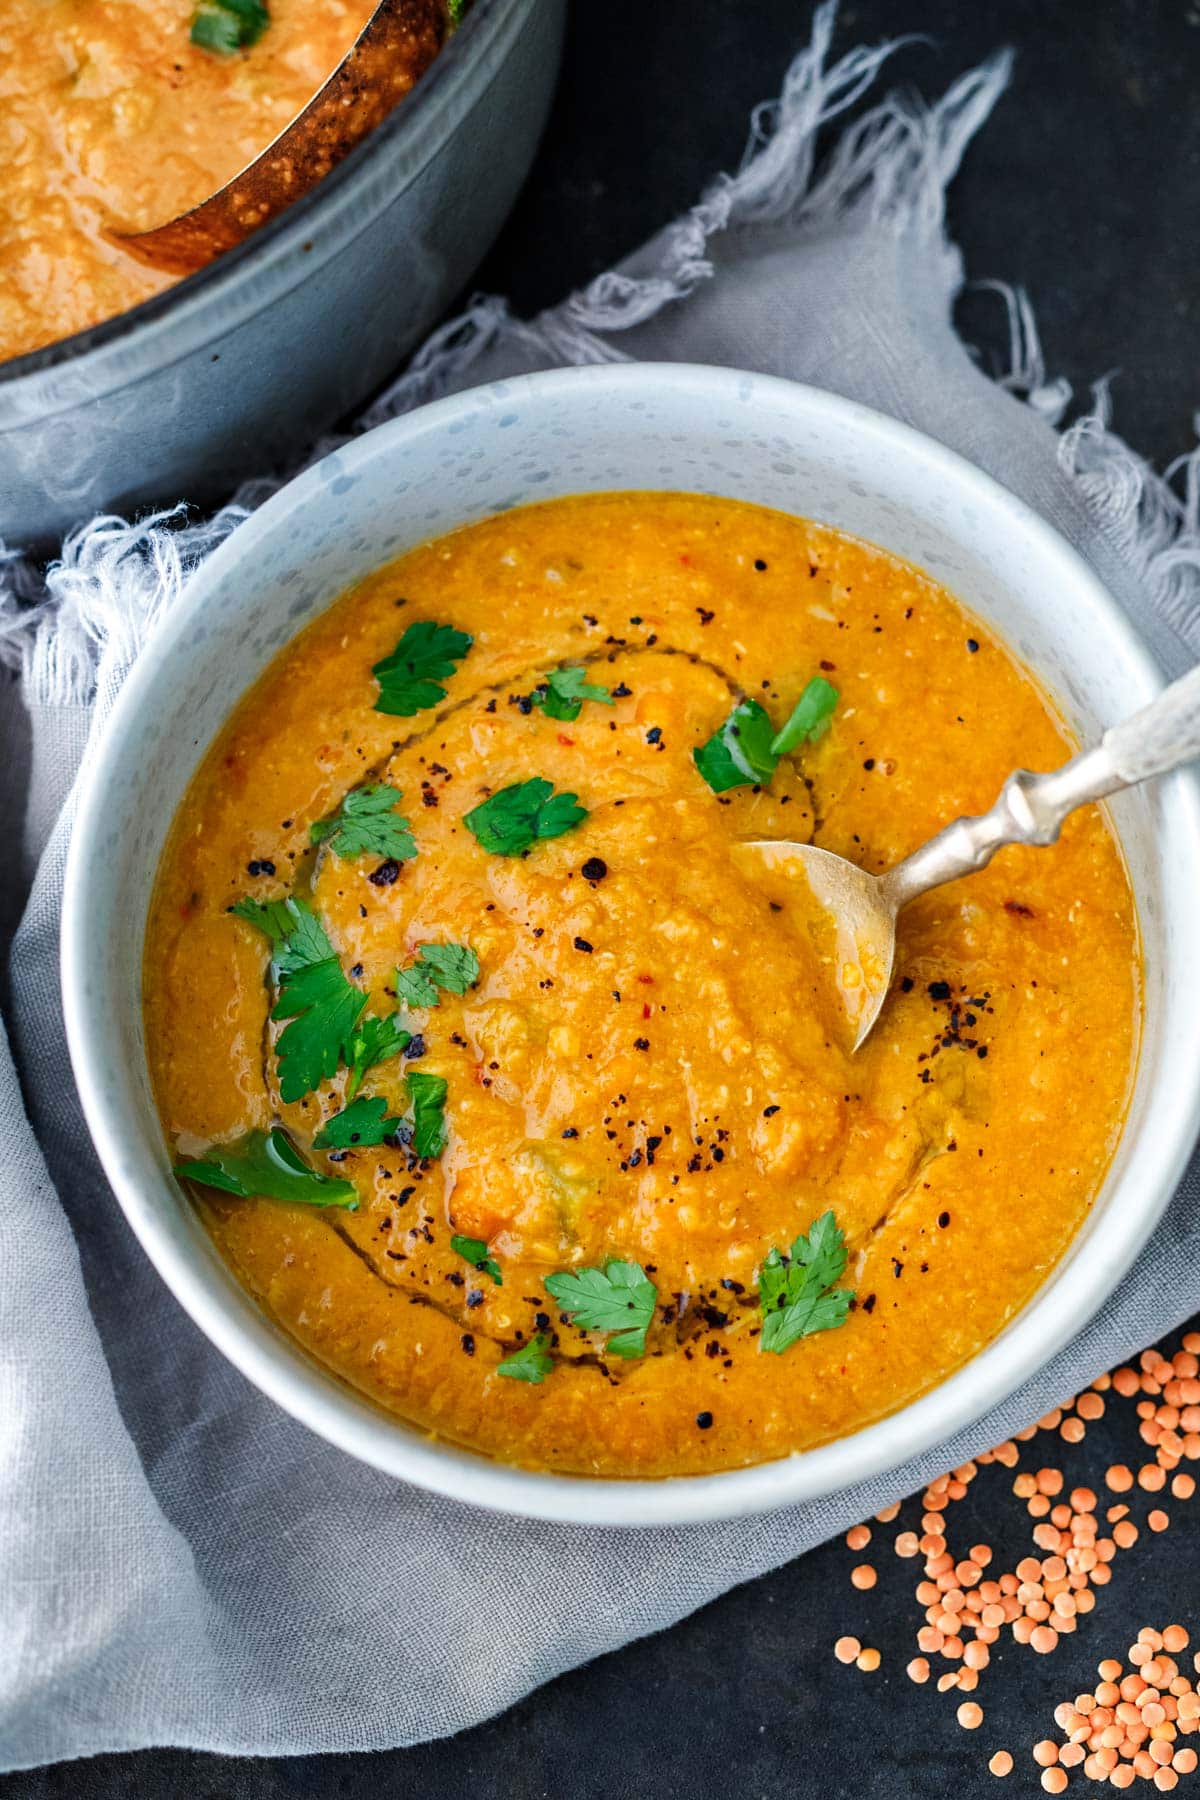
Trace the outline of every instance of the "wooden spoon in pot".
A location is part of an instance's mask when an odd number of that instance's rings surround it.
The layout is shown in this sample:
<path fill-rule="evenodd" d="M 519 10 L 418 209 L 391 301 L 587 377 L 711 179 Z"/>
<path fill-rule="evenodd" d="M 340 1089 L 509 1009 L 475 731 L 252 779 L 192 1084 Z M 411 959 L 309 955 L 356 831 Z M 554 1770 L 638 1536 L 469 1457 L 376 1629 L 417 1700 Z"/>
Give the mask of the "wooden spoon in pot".
<path fill-rule="evenodd" d="M 1050 773 L 1013 772 L 989 812 L 953 822 L 891 870 L 875 877 L 843 858 L 812 845 L 766 840 L 741 843 L 733 853 L 739 865 L 766 883 L 773 897 L 806 927 L 822 962 L 831 964 L 856 1051 L 876 1022 L 891 982 L 898 911 L 919 895 L 983 868 L 1000 848 L 1012 844 L 1048 845 L 1057 839 L 1063 820 L 1078 807 L 1181 766 L 1200 756 L 1200 670 L 1197 666 L 1131 718 L 1105 732 L 1100 742 Z"/>
<path fill-rule="evenodd" d="M 215 194 L 185 214 L 137 234 L 113 234 L 115 242 L 147 265 L 180 278 L 196 271 L 238 243 L 311 189 L 403 99 L 437 56 L 451 26 L 448 0 L 382 0 L 349 52 L 306 107 L 271 144 Z"/>

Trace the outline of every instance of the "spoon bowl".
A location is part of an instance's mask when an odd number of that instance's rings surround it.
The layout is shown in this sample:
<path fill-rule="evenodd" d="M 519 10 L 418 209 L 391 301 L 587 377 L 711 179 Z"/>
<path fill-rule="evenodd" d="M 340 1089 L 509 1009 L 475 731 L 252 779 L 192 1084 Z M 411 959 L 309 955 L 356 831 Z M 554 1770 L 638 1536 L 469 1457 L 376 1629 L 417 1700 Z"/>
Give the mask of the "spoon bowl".
<path fill-rule="evenodd" d="M 1064 819 L 1078 807 L 1177 768 L 1200 756 L 1200 665 L 1171 685 L 1154 702 L 1104 733 L 1100 742 L 1048 774 L 1017 770 L 1008 776 L 994 805 L 986 813 L 953 821 L 889 872 L 875 876 L 821 847 L 780 840 L 752 840 L 737 846 L 736 859 L 745 871 L 757 862 L 757 874 L 776 888 L 775 901 L 804 926 L 839 998 L 855 1052 L 871 1032 L 888 993 L 894 961 L 896 920 L 902 908 L 919 895 L 984 868 L 1000 848 L 1013 844 L 1048 845 L 1056 841 Z"/>
<path fill-rule="evenodd" d="M 829 989 L 837 995 L 848 1029 L 851 1049 L 856 1051 L 873 1027 L 890 987 L 895 951 L 896 909 L 883 878 L 870 874 L 848 860 L 820 847 L 780 840 L 750 840 L 738 846 L 735 858 L 747 874 L 755 863 L 769 878 L 775 899 L 811 941 L 817 959 L 827 974 Z"/>

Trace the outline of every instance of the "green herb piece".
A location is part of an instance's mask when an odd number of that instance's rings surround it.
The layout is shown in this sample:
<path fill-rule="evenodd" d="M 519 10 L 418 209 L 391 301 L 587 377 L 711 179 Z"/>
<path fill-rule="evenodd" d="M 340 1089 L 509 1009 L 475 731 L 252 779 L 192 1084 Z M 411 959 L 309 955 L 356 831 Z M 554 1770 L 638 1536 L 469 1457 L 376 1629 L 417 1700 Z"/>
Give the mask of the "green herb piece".
<path fill-rule="evenodd" d="M 479 979 L 479 963 L 476 954 L 469 946 L 453 944 L 422 944 L 419 949 L 417 961 L 406 970 L 397 970 L 396 991 L 402 1002 L 410 1008 L 432 1007 L 438 1003 L 438 987 L 461 996 Z"/>
<path fill-rule="evenodd" d="M 530 697 L 531 705 L 542 708 L 547 718 L 562 721 L 573 721 L 579 716 L 583 702 L 589 700 L 608 706 L 614 705 L 615 701 L 609 689 L 601 685 L 588 683 L 585 668 L 574 666 L 552 670 L 546 675 Z"/>
<path fill-rule="evenodd" d="M 738 703 L 723 723 L 707 742 L 692 752 L 696 767 L 711 789 L 718 794 L 739 786 L 769 782 L 779 759 L 772 746 L 773 728 L 768 714 L 757 700 L 747 699 Z"/>
<path fill-rule="evenodd" d="M 447 1140 L 447 1130 L 444 1112 L 447 1093 L 447 1083 L 443 1078 L 422 1072 L 409 1070 L 405 1077 L 413 1114 L 413 1151 L 419 1158 L 434 1158 L 441 1154 Z"/>
<path fill-rule="evenodd" d="M 386 1017 L 370 1016 L 363 1018 L 356 1027 L 350 1040 L 348 1060 L 350 1071 L 346 1092 L 347 1101 L 353 1101 L 366 1072 L 380 1063 L 400 1054 L 411 1043 L 411 1034 L 401 1027 L 397 1013 Z"/>
<path fill-rule="evenodd" d="M 314 1090 L 322 1079 L 333 1076 L 342 1060 L 352 1063 L 354 1027 L 367 1002 L 364 994 L 348 979 L 319 920 L 306 903 L 294 898 L 273 902 L 241 901 L 230 910 L 268 935 L 272 946 L 272 969 L 280 992 L 271 1014 L 272 1020 L 291 1020 L 277 1041 L 276 1051 L 281 1097 L 289 1103 Z"/>
<path fill-rule="evenodd" d="M 316 1206 L 336 1206 L 356 1210 L 359 1201 L 353 1183 L 321 1173 L 307 1165 L 283 1130 L 275 1127 L 269 1134 L 254 1130 L 238 1145 L 214 1146 L 203 1158 L 181 1162 L 173 1169 L 176 1175 L 242 1198 L 261 1196 L 283 1201 Z"/>
<path fill-rule="evenodd" d="M 854 1297 L 853 1290 L 833 1288 L 845 1270 L 847 1255 L 843 1235 L 831 1211 L 827 1211 L 811 1224 L 808 1235 L 798 1235 L 787 1255 L 772 1247 L 760 1269 L 758 1290 L 763 1321 L 760 1349 L 780 1355 L 802 1336 L 843 1325 Z"/>
<path fill-rule="evenodd" d="M 297 930 L 300 917 L 300 905 L 285 899 L 263 902 L 245 897 L 228 908 L 231 914 L 247 922 L 268 937 L 274 952 L 278 952 L 290 936 Z"/>
<path fill-rule="evenodd" d="M 814 743 L 828 730 L 839 696 L 838 690 L 822 676 L 816 676 L 808 682 L 787 721 L 771 742 L 770 750 L 777 758 L 795 749 L 804 742 Z"/>
<path fill-rule="evenodd" d="M 374 666 L 373 673 L 381 686 L 374 708 L 384 713 L 408 717 L 437 704 L 447 696 L 441 682 L 452 676 L 472 645 L 473 637 L 454 628 L 429 621 L 421 621 L 409 625 L 393 652 Z"/>
<path fill-rule="evenodd" d="M 270 23 L 269 11 L 262 0 L 203 0 L 192 20 L 190 40 L 195 46 L 223 55 L 232 54 L 257 42 Z"/>
<path fill-rule="evenodd" d="M 329 1118 L 314 1137 L 314 1149 L 342 1149 L 377 1146 L 392 1138 L 402 1122 L 399 1118 L 387 1115 L 387 1101 L 381 1097 L 360 1097 Z"/>
<path fill-rule="evenodd" d="M 456 1234 L 450 1238 L 450 1246 L 453 1252 L 462 1257 L 475 1268 L 489 1275 L 497 1286 L 503 1285 L 501 1270 L 495 1259 L 489 1255 L 487 1243 L 483 1240 Z"/>
<path fill-rule="evenodd" d="M 360 787 L 347 794 L 337 812 L 310 825 L 310 841 L 315 844 L 328 840 L 330 848 L 341 858 L 369 854 L 402 862 L 418 855 L 408 820 L 393 810 L 402 797 L 400 791 L 385 783 Z"/>
<path fill-rule="evenodd" d="M 366 1004 L 366 997 L 344 974 L 336 955 L 300 968 L 281 981 L 280 995 L 270 1015 L 274 1021 L 291 1020 L 276 1042 L 276 1054 L 281 1096 L 286 1103 L 298 1100 L 336 1073 L 340 1062 L 351 1060 L 353 1029 Z"/>
<path fill-rule="evenodd" d="M 626 1359 L 643 1356 L 646 1348 L 646 1332 L 653 1319 L 658 1292 L 638 1263 L 612 1260 L 601 1268 L 587 1268 L 574 1272 L 564 1272 L 547 1277 L 543 1285 L 579 1329 L 612 1333 L 605 1350 Z"/>
<path fill-rule="evenodd" d="M 553 1368 L 553 1359 L 548 1353 L 549 1337 L 539 1333 L 525 1345 L 498 1364 L 496 1372 L 500 1375 L 534 1384 L 540 1384 Z"/>
<path fill-rule="evenodd" d="M 449 27 L 452 31 L 457 29 L 463 21 L 469 0 L 447 0 L 447 11 Z"/>
<path fill-rule="evenodd" d="M 552 783 L 544 778 L 536 777 L 500 790 L 465 815 L 463 821 L 485 851 L 506 856 L 522 855 L 538 841 L 559 836 L 576 826 L 587 816 L 587 809 L 579 805 L 576 794 L 567 792 L 554 794 Z"/>

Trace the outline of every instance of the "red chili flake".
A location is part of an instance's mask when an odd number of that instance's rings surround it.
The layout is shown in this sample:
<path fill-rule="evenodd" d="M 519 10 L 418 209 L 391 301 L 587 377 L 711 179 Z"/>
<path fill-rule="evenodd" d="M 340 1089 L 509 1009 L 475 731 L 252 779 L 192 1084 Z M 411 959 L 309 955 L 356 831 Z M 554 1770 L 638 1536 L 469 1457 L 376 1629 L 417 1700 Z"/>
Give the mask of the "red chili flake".
<path fill-rule="evenodd" d="M 652 1009 L 649 1003 L 647 1002 L 643 1004 L 642 1014 L 643 1020 L 648 1020 L 652 1015 Z"/>
<path fill-rule="evenodd" d="M 651 974 L 643 973 L 637 976 L 638 983 L 649 985 L 653 985 L 655 979 Z"/>
<path fill-rule="evenodd" d="M 564 733 L 561 732 L 557 734 L 557 741 L 562 745 L 570 747 L 574 745 L 576 740 Z"/>

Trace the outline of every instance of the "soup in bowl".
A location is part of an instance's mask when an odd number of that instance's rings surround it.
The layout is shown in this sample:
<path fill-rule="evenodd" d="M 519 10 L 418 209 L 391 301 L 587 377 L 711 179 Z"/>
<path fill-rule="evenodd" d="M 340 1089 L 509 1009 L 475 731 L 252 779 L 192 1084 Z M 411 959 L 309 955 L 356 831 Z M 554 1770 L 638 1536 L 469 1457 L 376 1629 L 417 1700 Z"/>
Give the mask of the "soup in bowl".
<path fill-rule="evenodd" d="M 954 815 L 985 808 L 1012 766 L 1054 767 L 1086 732 L 1146 699 L 1155 679 L 1112 603 L 1065 546 L 1000 490 L 936 446 L 827 395 L 723 372 L 626 368 L 542 376 L 445 402 L 359 442 L 293 484 L 218 552 L 159 639 L 123 697 L 103 754 L 122 817 L 98 827 L 84 799 L 67 903 L 65 994 L 84 1099 L 118 1194 L 179 1296 L 249 1374 L 327 1435 L 394 1471 L 500 1507 L 616 1522 L 703 1516 L 783 1502 L 900 1461 L 1008 1391 L 1102 1301 L 1164 1204 L 1195 1120 L 1195 1058 L 1163 1080 L 1180 997 L 1162 979 L 1179 869 L 1198 854 L 1190 781 L 1076 816 L 1053 849 L 1005 851 L 986 873 L 924 898 L 903 915 L 893 991 L 868 1045 L 849 1053 L 827 949 L 737 854 L 743 840 L 790 837 L 888 868 Z M 156 799 L 134 805 L 152 762 Z"/>

